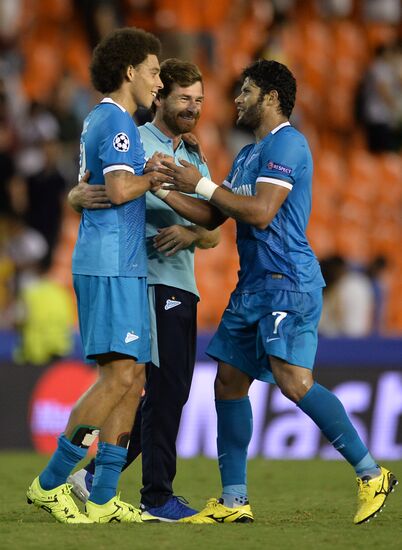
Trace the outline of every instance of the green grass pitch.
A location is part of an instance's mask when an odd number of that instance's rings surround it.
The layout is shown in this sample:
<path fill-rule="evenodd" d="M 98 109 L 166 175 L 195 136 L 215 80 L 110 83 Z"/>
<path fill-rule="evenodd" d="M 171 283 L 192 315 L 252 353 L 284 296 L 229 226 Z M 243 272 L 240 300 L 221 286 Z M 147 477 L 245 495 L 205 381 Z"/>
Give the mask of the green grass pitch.
<path fill-rule="evenodd" d="M 46 458 L 32 453 L 0 453 L 0 550 L 18 549 L 93 550 L 131 549 L 222 550 L 274 549 L 278 550 L 365 549 L 402 549 L 402 485 L 391 495 L 382 514 L 367 524 L 355 527 L 351 521 L 355 510 L 356 488 L 353 472 L 345 462 L 303 461 L 269 461 L 261 459 L 250 460 L 248 471 L 250 496 L 255 518 L 255 524 L 197 525 L 165 524 L 58 525 L 46 512 L 26 504 L 25 493 L 28 485 L 46 463 Z M 202 458 L 179 461 L 175 489 L 176 493 L 189 499 L 194 507 L 201 508 L 210 496 L 219 496 L 219 477 L 216 462 Z M 136 462 L 122 475 L 120 488 L 124 499 L 138 506 L 140 481 L 140 462 Z M 402 480 L 402 462 L 384 463 Z"/>

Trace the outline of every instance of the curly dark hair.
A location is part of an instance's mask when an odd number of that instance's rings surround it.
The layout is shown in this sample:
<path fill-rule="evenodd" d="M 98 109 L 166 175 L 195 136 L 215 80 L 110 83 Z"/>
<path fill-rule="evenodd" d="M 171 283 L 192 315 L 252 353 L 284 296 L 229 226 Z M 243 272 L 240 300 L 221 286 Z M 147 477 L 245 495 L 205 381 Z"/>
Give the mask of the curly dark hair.
<path fill-rule="evenodd" d="M 242 72 L 243 80 L 247 77 L 255 83 L 261 90 L 261 97 L 273 90 L 277 90 L 280 105 L 281 113 L 289 119 L 295 103 L 296 95 L 296 81 L 292 73 L 285 65 L 273 60 L 258 60 L 248 67 Z"/>
<path fill-rule="evenodd" d="M 163 89 L 158 92 L 160 97 L 166 98 L 171 93 L 173 85 L 176 84 L 183 87 L 188 87 L 197 82 L 203 83 L 202 75 L 198 67 L 193 63 L 175 58 L 170 58 L 163 61 L 160 66 L 161 70 L 160 77 L 164 86 Z"/>
<path fill-rule="evenodd" d="M 159 56 L 161 51 L 161 45 L 159 40 L 154 35 L 143 30 L 132 27 L 119 29 L 109 34 L 98 44 L 94 50 L 90 70 L 91 80 L 95 89 L 104 94 L 110 93 L 119 89 L 124 79 L 127 68 L 131 65 L 135 67 L 140 64 L 146 59 L 148 55 L 154 55 Z"/>

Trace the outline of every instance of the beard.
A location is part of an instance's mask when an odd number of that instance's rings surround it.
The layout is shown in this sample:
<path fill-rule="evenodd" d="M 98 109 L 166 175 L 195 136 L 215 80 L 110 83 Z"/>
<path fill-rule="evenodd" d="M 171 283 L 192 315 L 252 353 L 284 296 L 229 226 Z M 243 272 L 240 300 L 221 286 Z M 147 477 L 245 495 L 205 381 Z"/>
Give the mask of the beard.
<path fill-rule="evenodd" d="M 171 130 L 173 134 L 177 135 L 189 132 L 192 132 L 197 123 L 200 116 L 200 112 L 194 113 L 185 110 L 179 112 L 167 109 L 164 110 L 163 116 L 163 120 L 167 127 Z M 188 118 L 182 118 L 184 117 L 190 117 Z"/>
<path fill-rule="evenodd" d="M 252 131 L 256 130 L 261 124 L 262 120 L 262 112 L 261 103 L 259 100 L 256 104 L 251 106 L 238 117 L 236 124 L 237 126 L 242 127 L 248 129 Z"/>

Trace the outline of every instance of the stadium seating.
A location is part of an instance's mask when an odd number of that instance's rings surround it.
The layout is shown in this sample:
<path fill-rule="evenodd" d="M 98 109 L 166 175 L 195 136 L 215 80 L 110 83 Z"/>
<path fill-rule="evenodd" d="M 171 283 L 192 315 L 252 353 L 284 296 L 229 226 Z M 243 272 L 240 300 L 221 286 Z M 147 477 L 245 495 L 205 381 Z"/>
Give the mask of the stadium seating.
<path fill-rule="evenodd" d="M 209 32 L 214 42 L 215 65 L 209 65 L 203 54 L 198 59 L 205 72 L 206 101 L 198 132 L 209 162 L 212 178 L 221 183 L 226 175 L 232 160 L 225 139 L 233 123 L 231 89 L 242 68 L 260 52 L 275 52 L 276 57 L 290 66 L 298 80 L 298 99 L 294 121 L 310 139 L 315 161 L 313 210 L 307 234 L 319 257 L 341 252 L 349 261 L 365 263 L 377 254 L 385 254 L 391 265 L 388 274 L 390 293 L 385 332 L 402 332 L 402 261 L 400 257 L 402 182 L 402 160 L 400 154 L 373 155 L 367 152 L 362 135 L 354 120 L 355 96 L 359 80 L 376 47 L 384 40 L 395 35 L 395 29 L 389 24 L 362 21 L 357 12 L 349 19 L 332 18 L 324 19 L 317 13 L 316 2 L 296 2 L 279 30 L 271 26 L 271 22 L 260 17 L 249 2 L 201 2 L 202 17 L 198 18 L 194 3 L 165 0 L 154 1 L 156 17 L 140 13 L 150 30 L 161 32 L 165 30 L 158 25 L 158 16 L 172 9 L 176 17 L 173 27 L 186 32 Z M 28 31 L 20 42 L 25 61 L 23 78 L 26 94 L 31 98 L 44 100 L 54 87 L 63 70 L 68 68 L 80 83 L 88 83 L 87 69 L 89 52 L 82 26 L 78 25 L 72 34 L 69 26 L 74 17 L 70 0 L 28 2 L 30 10 L 24 13 L 24 25 Z M 196 252 L 197 280 L 201 295 L 199 323 L 201 329 L 215 328 L 235 281 L 238 267 L 232 223 L 222 230 L 222 243 L 214 250 Z M 69 281 L 70 257 L 77 227 L 77 217 L 65 208 L 62 239 L 55 256 L 54 273 L 65 282 Z M 130 25 L 136 22 L 135 9 L 129 1 L 124 3 Z"/>

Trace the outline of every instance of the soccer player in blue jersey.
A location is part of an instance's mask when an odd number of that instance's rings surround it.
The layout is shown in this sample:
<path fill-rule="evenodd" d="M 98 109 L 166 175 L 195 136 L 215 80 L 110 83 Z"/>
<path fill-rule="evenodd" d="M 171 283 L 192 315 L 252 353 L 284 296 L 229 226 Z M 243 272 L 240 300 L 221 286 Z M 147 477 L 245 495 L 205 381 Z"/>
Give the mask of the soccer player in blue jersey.
<path fill-rule="evenodd" d="M 73 256 L 73 276 L 78 305 L 80 331 L 86 359 L 98 363 L 99 378 L 78 401 L 72 411 L 65 430 L 58 440 L 58 447 L 45 469 L 33 482 L 27 492 L 28 502 L 46 510 L 62 523 L 141 522 L 141 512 L 116 496 L 116 488 L 121 469 L 126 460 L 129 435 L 144 383 L 145 364 L 150 358 L 149 325 L 146 278 L 147 268 L 145 237 L 145 193 L 150 187 L 151 173 L 143 175 L 145 157 L 139 134 L 132 117 L 138 106 L 150 107 L 162 85 L 159 66 L 160 42 L 154 36 L 141 30 L 132 28 L 118 30 L 110 34 L 95 48 L 91 65 L 91 77 L 95 88 L 105 96 L 84 121 L 80 147 L 80 176 L 88 169 L 91 174 L 90 182 L 103 182 L 112 207 L 108 209 L 84 210 Z M 71 486 L 65 481 L 99 433 L 99 441 L 96 462 L 96 473 L 85 514 L 80 513 L 70 494 Z"/>
<path fill-rule="evenodd" d="M 219 229 L 213 231 L 191 224 L 151 193 L 146 193 L 146 222 L 148 273 L 148 294 L 151 322 L 151 341 L 152 359 L 147 368 L 146 393 L 145 398 L 137 414 L 131 436 L 126 467 L 142 452 L 142 477 L 141 504 L 143 520 L 175 521 L 197 513 L 183 499 L 173 494 L 173 482 L 176 472 L 176 442 L 182 410 L 189 396 L 195 360 L 198 292 L 194 275 L 194 247 L 209 248 L 219 243 Z M 208 167 L 181 136 L 193 130 L 200 116 L 204 97 L 202 76 L 197 66 L 192 63 L 175 59 L 168 59 L 161 63 L 160 77 L 164 86 L 154 101 L 155 115 L 153 121 L 138 127 L 147 158 L 159 153 L 155 159 L 148 161 L 152 166 L 163 155 L 177 160 L 183 158 L 198 168 L 202 175 L 209 177 Z M 91 186 L 82 182 L 69 193 L 70 204 L 76 209 L 108 207 L 108 200 L 103 186 Z M 93 461 L 83 470 L 79 470 L 69 478 L 75 493 L 81 500 L 86 501 L 95 468 Z"/>
<path fill-rule="evenodd" d="M 195 523 L 252 522 L 253 516 L 248 500 L 246 474 L 247 450 L 252 434 L 252 413 L 248 396 L 249 387 L 254 379 L 276 383 L 284 395 L 291 400 L 315 422 L 324 435 L 354 468 L 358 483 L 358 508 L 353 521 L 357 524 L 365 522 L 380 510 L 396 482 L 395 475 L 377 464 L 360 438 L 337 397 L 313 380 L 312 370 L 317 346 L 317 327 L 321 311 L 323 279 L 318 262 L 306 238 L 305 232 L 311 208 L 313 162 L 308 144 L 302 134 L 290 125 L 289 118 L 295 102 L 296 82 L 290 71 L 279 62 L 263 60 L 253 64 L 244 71 L 241 93 L 236 100 L 238 122 L 255 132 L 256 143 L 245 146 L 237 156 L 227 179 L 221 188 L 201 174 L 184 160 L 181 167 L 164 160 L 171 186 L 157 191 L 160 197 L 189 220 L 212 229 L 231 217 L 237 221 L 237 245 L 240 258 L 239 280 L 216 333 L 208 346 L 207 354 L 219 362 L 215 388 L 218 423 L 218 455 L 223 491 L 220 499 L 211 499 L 200 513 L 182 521 Z M 186 197 L 183 193 L 198 193 L 207 200 Z"/>

